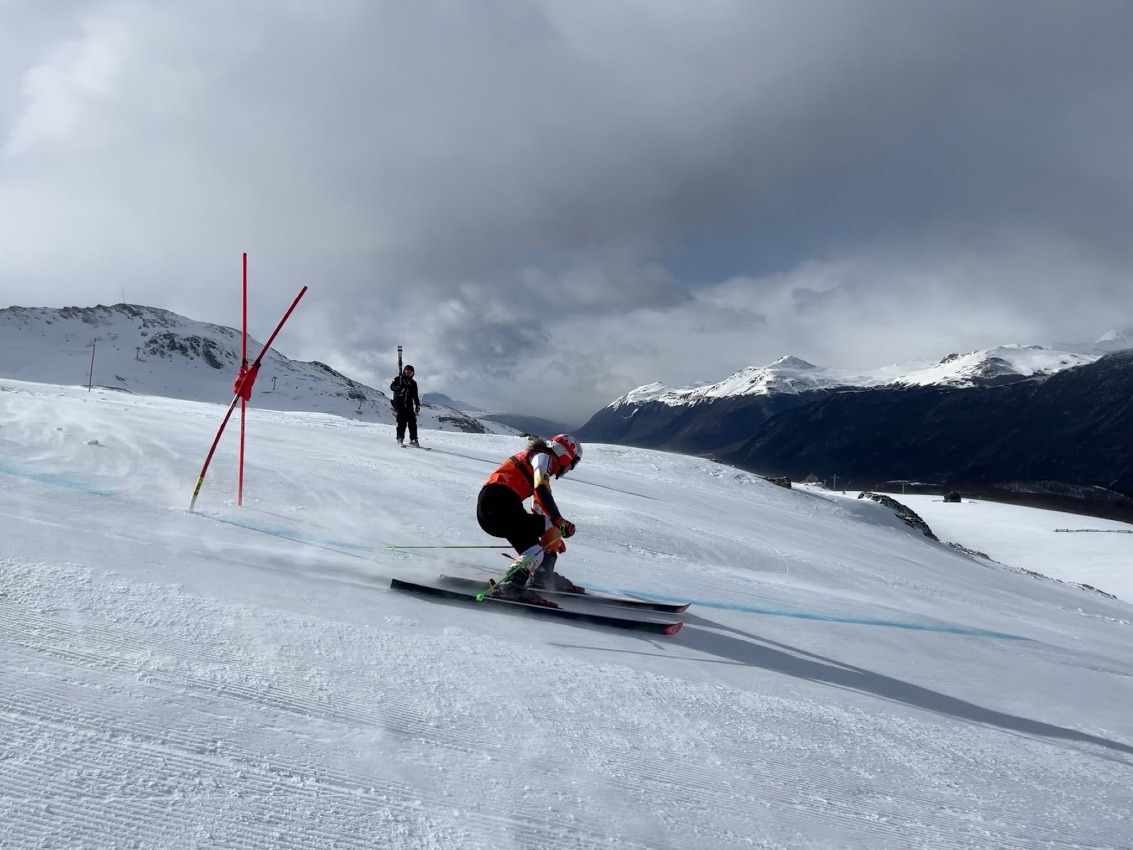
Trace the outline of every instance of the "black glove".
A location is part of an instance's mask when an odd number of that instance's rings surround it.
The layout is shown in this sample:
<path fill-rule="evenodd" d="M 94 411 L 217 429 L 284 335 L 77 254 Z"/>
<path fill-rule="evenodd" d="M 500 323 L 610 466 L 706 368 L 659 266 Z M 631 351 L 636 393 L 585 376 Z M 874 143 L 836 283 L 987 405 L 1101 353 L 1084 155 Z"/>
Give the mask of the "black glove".
<path fill-rule="evenodd" d="M 416 405 L 415 412 L 417 414 L 419 414 L 421 409 L 419 405 L 417 407 Z"/>

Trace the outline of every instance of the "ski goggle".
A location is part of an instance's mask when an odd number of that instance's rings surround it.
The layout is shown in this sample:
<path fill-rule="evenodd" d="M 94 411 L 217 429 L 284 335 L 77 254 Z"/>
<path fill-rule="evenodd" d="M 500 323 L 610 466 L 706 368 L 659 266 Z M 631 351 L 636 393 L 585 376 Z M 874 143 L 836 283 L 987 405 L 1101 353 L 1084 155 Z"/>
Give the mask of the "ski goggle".
<path fill-rule="evenodd" d="M 560 466 L 560 468 L 556 475 L 556 478 L 561 478 L 566 472 L 574 470 L 581 459 L 575 455 L 568 465 L 564 466 Z M 561 454 L 558 458 L 561 464 L 563 460 Z"/>
<path fill-rule="evenodd" d="M 559 464 L 559 469 L 555 477 L 560 477 L 568 471 L 575 469 L 581 460 L 581 452 L 572 451 L 565 446 L 562 442 L 552 441 L 549 445 Z M 569 464 L 565 459 L 570 456 Z"/>

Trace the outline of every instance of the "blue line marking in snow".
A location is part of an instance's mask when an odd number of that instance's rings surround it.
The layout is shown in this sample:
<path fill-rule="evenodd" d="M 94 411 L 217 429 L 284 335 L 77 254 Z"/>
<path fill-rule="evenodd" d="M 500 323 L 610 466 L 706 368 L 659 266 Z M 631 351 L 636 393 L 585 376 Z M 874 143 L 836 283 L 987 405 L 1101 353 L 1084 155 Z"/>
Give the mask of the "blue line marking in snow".
<path fill-rule="evenodd" d="M 116 495 L 116 491 L 103 488 L 63 476 L 51 473 L 34 472 L 22 469 L 15 465 L 0 462 L 0 473 L 13 477 L 61 487 L 74 491 L 93 495 L 106 496 Z"/>
<path fill-rule="evenodd" d="M 22 470 L 17 466 L 0 462 L 0 474 L 4 474 L 17 478 L 64 488 L 72 491 L 101 496 L 118 496 L 118 491 L 102 488 L 60 475 Z M 300 542 L 323 546 L 374 552 L 373 546 L 307 536 L 290 530 L 254 524 L 219 516 L 202 515 L 220 522 Z"/>
<path fill-rule="evenodd" d="M 279 537 L 285 539 L 327 547 L 334 547 L 342 549 L 351 549 L 363 551 L 374 551 L 374 547 L 366 545 L 331 539 L 325 539 L 306 535 L 287 529 L 268 526 L 243 521 L 227 517 L 205 514 L 199 514 L 208 518 L 222 523 Z"/>
<path fill-rule="evenodd" d="M 874 626 L 1010 640 L 1031 640 L 1023 636 L 970 627 L 942 624 L 920 623 L 874 618 L 824 614 L 802 611 L 793 611 L 709 600 L 697 600 L 629 589 L 606 588 L 587 584 L 596 591 L 629 595 L 666 602 L 689 602 L 694 606 L 736 611 L 746 613 L 837 623 Z"/>

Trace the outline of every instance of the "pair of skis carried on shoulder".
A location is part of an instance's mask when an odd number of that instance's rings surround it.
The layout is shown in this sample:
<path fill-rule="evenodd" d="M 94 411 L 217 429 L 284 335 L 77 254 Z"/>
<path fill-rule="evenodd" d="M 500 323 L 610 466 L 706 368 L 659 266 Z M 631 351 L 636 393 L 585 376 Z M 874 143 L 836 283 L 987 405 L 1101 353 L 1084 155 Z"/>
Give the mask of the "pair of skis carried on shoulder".
<path fill-rule="evenodd" d="M 442 575 L 433 583 L 425 584 L 393 578 L 390 587 L 394 590 L 456 601 L 470 602 L 493 606 L 505 606 L 554 617 L 616 628 L 670 635 L 677 634 L 684 622 L 676 616 L 688 608 L 690 603 L 673 603 L 591 592 L 584 589 L 580 592 L 537 589 L 536 593 L 555 602 L 555 607 L 534 602 L 526 602 L 487 595 L 493 584 L 480 579 Z"/>

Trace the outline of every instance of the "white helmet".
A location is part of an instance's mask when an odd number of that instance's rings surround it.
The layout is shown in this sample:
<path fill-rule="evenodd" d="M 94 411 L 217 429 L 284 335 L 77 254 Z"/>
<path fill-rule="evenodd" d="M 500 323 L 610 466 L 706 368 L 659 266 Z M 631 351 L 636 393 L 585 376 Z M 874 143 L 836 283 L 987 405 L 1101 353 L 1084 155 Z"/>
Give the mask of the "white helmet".
<path fill-rule="evenodd" d="M 573 470 L 581 461 L 583 452 L 581 443 L 572 436 L 565 434 L 558 434 L 551 439 L 549 446 L 560 461 L 561 467 L 559 474 L 560 476 L 569 470 Z"/>

